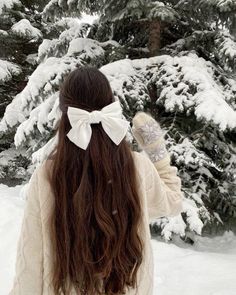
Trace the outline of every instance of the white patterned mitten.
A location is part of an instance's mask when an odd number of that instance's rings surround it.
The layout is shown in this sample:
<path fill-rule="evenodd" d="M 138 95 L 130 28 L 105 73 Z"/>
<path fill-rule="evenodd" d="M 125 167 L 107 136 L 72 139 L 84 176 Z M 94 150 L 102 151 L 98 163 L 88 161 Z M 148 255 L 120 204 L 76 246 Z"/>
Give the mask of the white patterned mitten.
<path fill-rule="evenodd" d="M 132 121 L 132 126 L 131 131 L 134 137 L 139 145 L 148 155 L 152 162 L 157 164 L 162 162 L 166 160 L 169 162 L 169 155 L 166 149 L 165 138 L 164 140 L 163 132 L 159 124 L 150 114 L 144 112 L 139 111 L 135 115 Z"/>

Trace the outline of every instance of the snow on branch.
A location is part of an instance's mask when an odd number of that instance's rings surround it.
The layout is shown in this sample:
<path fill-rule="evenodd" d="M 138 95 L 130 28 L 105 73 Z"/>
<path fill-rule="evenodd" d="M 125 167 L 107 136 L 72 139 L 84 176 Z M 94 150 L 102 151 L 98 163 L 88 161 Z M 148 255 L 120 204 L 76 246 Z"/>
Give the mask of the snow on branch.
<path fill-rule="evenodd" d="M 154 84 L 158 90 L 158 95 L 156 103 L 160 103 L 170 112 L 176 111 L 189 113 L 193 112 L 198 120 L 217 126 L 223 131 L 228 128 L 232 129 L 236 128 L 236 112 L 234 107 L 230 103 L 231 92 L 232 86 L 225 88 L 214 80 L 214 68 L 212 64 L 194 54 L 189 54 L 188 56 L 174 57 L 164 55 L 146 59 L 131 60 L 127 59 L 122 60 L 103 66 L 100 70 L 105 73 L 110 81 L 112 87 L 115 94 L 122 102 L 125 108 L 133 108 L 142 110 L 146 102 L 150 101 L 149 94 L 147 88 L 149 84 Z M 4 116 L 0 124 L 0 131 L 6 131 L 8 127 L 12 127 L 27 120 L 30 116 L 32 110 L 39 105 L 45 100 L 57 90 L 63 76 L 75 68 L 79 60 L 75 57 L 66 55 L 62 58 L 50 57 L 44 63 L 40 64 L 31 76 L 27 85 L 24 90 L 13 99 L 12 103 L 7 106 Z M 78 52 L 81 59 L 85 53 L 93 58 L 103 53 L 103 48 L 91 40 L 79 38 L 71 42 L 68 53 L 73 54 Z M 16 145 L 18 145 L 25 140 L 17 135 Z M 38 124 L 38 128 L 42 133 L 42 128 Z M 88 47 L 94 50 L 87 51 Z M 30 119 L 28 123 L 33 121 Z"/>
<path fill-rule="evenodd" d="M 11 62 L 5 60 L 1 60 L 0 58 L 0 82 L 4 82 L 8 81 L 15 75 L 19 75 L 21 72 L 21 70 L 19 66 Z"/>
<path fill-rule="evenodd" d="M 227 31 L 223 31 L 218 33 L 215 40 L 216 48 L 216 54 L 218 57 L 223 67 L 227 70 L 231 70 L 232 69 L 235 73 L 236 69 L 236 44 L 235 39 L 234 41 L 232 37 Z"/>
<path fill-rule="evenodd" d="M 75 20 L 66 23 L 69 24 L 69 28 L 63 31 L 60 35 L 58 39 L 44 39 L 38 49 L 38 62 L 42 62 L 43 61 L 47 58 L 51 56 L 59 57 L 64 55 L 66 54 L 71 41 L 77 38 L 85 38 L 87 34 L 88 30 L 90 26 L 88 24 L 84 23 L 78 23 L 78 20 L 73 19 Z"/>
<path fill-rule="evenodd" d="M 236 111 L 234 105 L 230 103 L 231 99 L 235 96 L 234 90 L 236 86 L 236 82 L 231 80 L 224 83 L 217 81 L 215 74 L 216 69 L 212 63 L 199 57 L 195 54 L 191 53 L 186 56 L 174 57 L 166 55 L 158 56 L 148 59 L 128 60 L 128 59 L 115 62 L 101 68 L 104 73 L 109 75 L 112 85 L 120 97 L 124 97 L 124 81 L 132 80 L 129 76 L 135 76 L 146 77 L 145 85 L 152 84 L 156 85 L 158 95 L 156 103 L 160 103 L 164 105 L 165 109 L 170 112 L 177 110 L 179 112 L 194 113 L 197 119 L 210 123 L 214 126 L 218 126 L 224 132 L 227 128 L 232 129 L 236 128 Z M 138 91 L 134 94 L 139 97 Z M 151 74 L 151 79 L 148 78 Z"/>
<path fill-rule="evenodd" d="M 42 34 L 40 30 L 32 26 L 28 19 L 23 19 L 13 25 L 11 28 L 12 32 L 20 36 L 21 37 L 27 38 L 32 40 L 38 40 L 42 38 Z"/>
<path fill-rule="evenodd" d="M 224 132 L 227 128 L 232 129 L 236 128 L 236 111 L 234 107 L 230 102 L 232 96 L 234 96 L 232 85 L 233 81 L 226 81 L 226 85 L 223 83 L 216 80 L 215 73 L 216 69 L 212 63 L 201 58 L 194 54 L 191 53 L 186 56 L 177 57 L 165 56 L 156 57 L 156 61 L 158 66 L 158 71 L 152 71 L 154 75 L 151 80 L 155 83 L 160 92 L 157 103 L 163 103 L 167 111 L 172 111 L 176 109 L 180 112 L 185 112 L 189 115 L 192 111 L 198 120 L 202 120 L 217 126 Z M 236 88 L 236 82 L 234 82 L 235 86 Z"/>
<path fill-rule="evenodd" d="M 4 115 L 0 123 L 0 132 L 8 131 L 7 129 L 24 122 L 30 115 L 31 111 L 36 107 L 42 103 L 45 99 L 57 89 L 64 76 L 76 67 L 80 62 L 75 58 L 67 56 L 63 58 L 49 57 L 44 63 L 40 64 L 30 77 L 27 85 L 22 92 L 17 95 L 13 100 L 6 108 Z M 17 140 L 17 144 L 20 144 L 20 140 Z"/>
<path fill-rule="evenodd" d="M 50 121 L 47 116 L 54 107 L 56 103 L 56 96 L 52 94 L 58 91 L 59 85 L 66 74 L 70 72 L 78 66 L 85 63 L 88 58 L 90 65 L 93 60 L 104 58 L 103 57 L 105 53 L 103 47 L 109 45 L 109 42 L 100 43 L 94 40 L 85 38 L 76 38 L 69 43 L 68 51 L 63 57 L 50 57 L 40 64 L 29 78 L 28 84 L 21 93 L 20 92 L 6 108 L 4 115 L 0 123 L 0 132 L 7 132 L 8 128 L 11 128 L 17 125 L 19 125 L 15 135 L 15 144 L 17 147 L 27 141 L 27 138 L 32 136 L 35 127 L 42 134 L 52 128 Z M 50 118 L 55 122 L 58 118 Z"/>
<path fill-rule="evenodd" d="M 1 15 L 4 9 L 9 9 L 13 7 L 15 3 L 16 4 L 20 4 L 20 1 L 18 0 L 0 0 L 0 13 Z"/>

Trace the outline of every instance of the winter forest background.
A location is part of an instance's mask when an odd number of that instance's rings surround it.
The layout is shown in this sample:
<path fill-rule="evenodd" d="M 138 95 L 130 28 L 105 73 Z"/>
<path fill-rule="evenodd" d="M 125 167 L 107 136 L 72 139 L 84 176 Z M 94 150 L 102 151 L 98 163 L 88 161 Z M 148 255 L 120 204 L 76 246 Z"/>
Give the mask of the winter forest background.
<path fill-rule="evenodd" d="M 135 0 L 126 1 L 120 0 L 100 1 L 80 0 L 0 0 L 0 183 L 13 186 L 27 182 L 35 166 L 45 158 L 56 141 L 54 131 L 60 116 L 58 108 L 58 96 L 59 84 L 67 74 L 77 66 L 87 64 L 97 66 L 108 77 L 115 95 L 121 102 L 126 118 L 130 121 L 138 110 L 149 111 L 160 123 L 165 132 L 165 136 L 172 163 L 178 167 L 185 195 L 184 210 L 181 215 L 173 218 L 161 218 L 151 225 L 153 235 L 157 234 L 167 240 L 171 239 L 173 234 L 178 235 L 186 242 L 193 243 L 196 235 L 207 233 L 217 233 L 236 229 L 236 0 L 171 0 L 167 1 Z M 85 13 L 93 16 L 87 22 L 80 19 Z M 128 138 L 133 144 L 134 149 L 138 149 L 130 131 Z"/>

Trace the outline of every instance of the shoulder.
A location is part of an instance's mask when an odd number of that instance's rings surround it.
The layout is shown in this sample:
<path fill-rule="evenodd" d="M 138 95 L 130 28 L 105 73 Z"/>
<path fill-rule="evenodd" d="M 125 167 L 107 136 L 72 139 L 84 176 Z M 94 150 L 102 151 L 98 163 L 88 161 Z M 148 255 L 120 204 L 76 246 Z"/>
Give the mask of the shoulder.
<path fill-rule="evenodd" d="M 29 181 L 36 181 L 41 183 L 42 181 L 46 181 L 48 178 L 48 174 L 51 169 L 51 166 L 53 162 L 54 161 L 50 159 L 46 159 L 42 162 L 38 164 L 37 164 L 31 176 L 31 180 Z"/>
<path fill-rule="evenodd" d="M 151 161 L 148 157 L 142 150 L 142 152 L 132 151 L 133 159 L 134 157 L 135 164 L 137 168 L 137 170 L 141 176 L 142 179 L 149 177 L 152 172 L 153 168 L 153 165 Z"/>
<path fill-rule="evenodd" d="M 149 158 L 145 153 L 145 152 L 141 151 L 143 152 L 132 151 L 133 156 L 138 165 L 143 166 L 141 167 L 145 167 L 145 169 L 149 170 L 151 165 L 152 167 L 153 165 L 153 164 Z"/>
<path fill-rule="evenodd" d="M 131 152 L 134 158 L 139 161 L 142 160 L 146 161 L 145 160 L 146 156 L 142 153 L 144 152 L 140 152 L 134 151 L 132 150 Z"/>

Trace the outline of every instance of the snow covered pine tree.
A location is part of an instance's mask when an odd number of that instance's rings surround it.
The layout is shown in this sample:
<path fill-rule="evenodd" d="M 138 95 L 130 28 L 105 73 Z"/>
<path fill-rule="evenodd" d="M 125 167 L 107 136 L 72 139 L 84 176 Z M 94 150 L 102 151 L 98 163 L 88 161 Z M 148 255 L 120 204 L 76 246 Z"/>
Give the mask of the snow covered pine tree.
<path fill-rule="evenodd" d="M 0 119 L 3 116 L 6 106 L 12 101 L 13 97 L 23 90 L 27 82 L 28 77 L 33 72 L 37 65 L 36 58 L 38 46 L 42 42 L 43 36 L 40 30 L 40 17 L 38 10 L 43 1 L 30 1 L 8 0 L 1 0 L 0 3 L 0 64 Z M 1 182 L 7 183 L 11 185 L 22 182 L 25 175 L 25 168 L 30 164 L 30 160 L 22 154 L 19 150 L 16 152 L 13 140 L 16 129 L 14 128 L 5 133 L 1 133 L 0 138 L 0 176 Z"/>
<path fill-rule="evenodd" d="M 187 241 L 193 242 L 195 234 L 201 234 L 208 231 L 231 228 L 236 224 L 236 83 L 235 79 L 236 43 L 236 2 L 232 0 L 226 1 L 218 0 L 210 1 L 188 0 L 151 1 L 137 0 L 124 1 L 50 0 L 44 8 L 42 14 L 45 24 L 47 36 L 39 46 L 37 57 L 38 66 L 29 78 L 28 83 L 24 90 L 16 96 L 8 106 L 0 123 L 0 131 L 5 135 L 16 129 L 14 140 L 17 149 L 24 149 L 34 165 L 45 157 L 56 142 L 55 128 L 60 116 L 58 109 L 58 86 L 66 74 L 79 65 L 88 64 L 97 66 L 107 75 L 116 96 L 122 104 L 126 118 L 130 121 L 137 110 L 148 110 L 159 121 L 163 129 L 173 164 L 177 166 L 182 180 L 185 196 L 184 209 L 181 215 L 171 218 L 160 218 L 152 224 L 152 232 L 160 233 L 167 241 L 177 234 Z M 98 19 L 92 24 L 82 23 L 78 20 L 83 12 L 91 14 L 98 13 Z M 137 147 L 129 131 L 128 139 Z"/>

